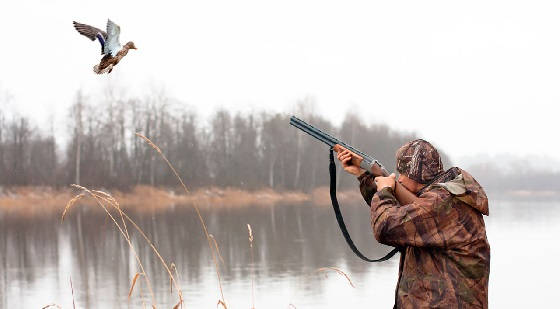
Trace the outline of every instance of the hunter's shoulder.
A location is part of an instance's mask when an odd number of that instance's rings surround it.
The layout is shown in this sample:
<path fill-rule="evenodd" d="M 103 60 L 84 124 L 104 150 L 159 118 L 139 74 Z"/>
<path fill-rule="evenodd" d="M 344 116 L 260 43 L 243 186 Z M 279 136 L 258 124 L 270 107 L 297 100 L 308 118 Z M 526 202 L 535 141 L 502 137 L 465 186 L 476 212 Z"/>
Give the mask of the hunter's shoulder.
<path fill-rule="evenodd" d="M 447 199 L 452 198 L 456 201 L 459 201 L 471 207 L 484 215 L 488 215 L 488 198 L 483 188 L 471 174 L 464 170 L 457 167 L 453 167 L 446 171 L 433 182 L 424 194 L 438 194 L 441 199 Z"/>

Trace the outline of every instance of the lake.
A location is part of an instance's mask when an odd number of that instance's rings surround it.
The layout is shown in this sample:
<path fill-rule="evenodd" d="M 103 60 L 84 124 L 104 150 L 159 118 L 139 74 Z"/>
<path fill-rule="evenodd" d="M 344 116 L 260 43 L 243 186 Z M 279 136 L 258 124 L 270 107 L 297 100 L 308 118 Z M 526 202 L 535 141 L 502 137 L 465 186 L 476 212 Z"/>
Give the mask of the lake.
<path fill-rule="evenodd" d="M 252 308 L 252 276 L 254 276 L 254 303 L 257 308 L 392 308 L 398 268 L 398 255 L 384 263 L 365 263 L 353 254 L 342 237 L 331 208 L 308 205 L 249 206 L 241 208 L 213 207 L 209 205 L 201 210 L 209 231 L 217 241 L 223 261 L 219 263 L 223 294 L 229 308 Z M 147 284 L 139 278 L 129 302 L 128 295 L 133 277 L 140 271 L 134 255 L 110 218 L 90 206 L 75 206 L 61 224 L 60 213 L 38 217 L 23 217 L 0 212 L 0 308 L 41 308 L 49 304 L 57 304 L 64 308 L 72 308 L 73 297 L 77 308 L 147 308 L 152 304 Z M 490 197 L 490 216 L 485 218 L 491 250 L 491 266 L 489 300 L 491 308 L 513 308 L 546 307 L 556 303 L 557 281 L 560 271 L 556 263 L 560 260 L 560 201 L 533 201 L 503 198 L 496 201 Z M 215 308 L 221 296 L 211 251 L 195 212 L 191 206 L 175 205 L 164 211 L 135 213 L 128 212 L 151 239 L 167 263 L 176 265 L 178 281 L 185 301 L 183 308 Z M 169 277 L 156 255 L 138 232 L 128 225 L 134 247 L 148 275 L 158 308 L 172 308 L 178 301 L 176 290 L 171 291 Z M 365 204 L 341 205 L 351 235 L 360 250 L 370 257 L 380 257 L 390 249 L 378 244 L 373 237 L 369 221 L 369 209 Z M 246 224 L 253 226 L 254 263 L 252 263 Z M 332 270 L 317 271 L 324 267 L 336 267 L 348 275 L 355 287 L 351 286 L 345 277 Z"/>

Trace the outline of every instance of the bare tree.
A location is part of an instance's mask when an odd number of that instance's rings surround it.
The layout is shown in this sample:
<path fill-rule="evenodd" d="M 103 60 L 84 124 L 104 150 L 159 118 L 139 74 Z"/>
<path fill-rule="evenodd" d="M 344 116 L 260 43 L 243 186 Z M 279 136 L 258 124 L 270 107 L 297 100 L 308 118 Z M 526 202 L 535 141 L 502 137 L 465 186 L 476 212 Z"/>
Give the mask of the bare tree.
<path fill-rule="evenodd" d="M 75 164 L 74 183 L 80 185 L 80 181 L 81 171 L 80 169 L 81 165 L 81 150 L 82 146 L 83 124 L 83 120 L 82 115 L 84 107 L 83 97 L 81 91 L 77 91 L 76 98 L 74 103 L 71 107 L 71 115 L 73 122 L 74 131 L 75 149 Z"/>

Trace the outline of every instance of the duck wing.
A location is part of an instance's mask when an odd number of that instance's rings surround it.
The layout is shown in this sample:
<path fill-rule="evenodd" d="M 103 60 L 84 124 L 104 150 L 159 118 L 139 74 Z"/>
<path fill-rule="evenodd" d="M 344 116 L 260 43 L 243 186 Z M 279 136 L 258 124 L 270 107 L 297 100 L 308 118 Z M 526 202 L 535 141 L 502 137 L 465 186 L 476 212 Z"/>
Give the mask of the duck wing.
<path fill-rule="evenodd" d="M 97 39 L 100 42 L 101 46 L 101 53 L 104 54 L 106 53 L 104 51 L 107 38 L 107 33 L 95 27 L 85 24 L 79 23 L 75 21 L 73 21 L 74 28 L 82 35 L 86 36 L 88 38 L 93 41 Z"/>
<path fill-rule="evenodd" d="M 110 20 L 108 20 L 107 23 L 107 37 L 103 53 L 106 54 L 111 54 L 112 56 L 116 56 L 116 55 L 121 48 L 122 47 L 119 41 L 120 30 L 120 26 L 119 26 Z"/>

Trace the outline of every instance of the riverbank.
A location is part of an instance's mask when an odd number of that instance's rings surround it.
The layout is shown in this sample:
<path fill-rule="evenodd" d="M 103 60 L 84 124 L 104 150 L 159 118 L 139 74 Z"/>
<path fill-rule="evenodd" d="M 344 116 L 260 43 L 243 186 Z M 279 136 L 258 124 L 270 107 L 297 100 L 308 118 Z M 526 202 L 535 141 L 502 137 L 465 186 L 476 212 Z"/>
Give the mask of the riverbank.
<path fill-rule="evenodd" d="M 300 191 L 278 191 L 270 189 L 265 189 L 248 191 L 235 188 L 221 188 L 211 187 L 194 190 L 186 194 L 179 188 L 166 188 L 141 185 L 125 192 L 117 190 L 102 190 L 114 197 L 125 211 L 149 212 L 196 205 L 200 207 L 240 208 L 258 206 L 272 206 L 286 204 L 297 205 L 309 204 L 317 206 L 331 206 L 328 187 L 320 187 L 308 193 Z M 49 187 L 12 187 L 0 189 L 0 212 L 5 213 L 32 216 L 48 214 L 61 214 L 67 204 L 79 191 L 71 188 L 57 189 Z M 505 191 L 488 193 L 490 200 L 514 199 L 527 200 L 560 200 L 560 192 L 554 191 Z M 358 189 L 346 189 L 337 193 L 339 201 L 344 205 L 351 203 L 364 203 Z M 97 206 L 92 198 L 84 198 L 77 204 L 85 206 Z"/>
<path fill-rule="evenodd" d="M 219 188 L 213 187 L 197 189 L 185 194 L 180 189 L 146 186 L 142 185 L 125 192 L 114 190 L 101 190 L 111 195 L 117 200 L 123 209 L 141 212 L 145 211 L 149 212 L 178 207 L 185 207 L 196 205 L 201 208 L 208 207 L 239 208 L 253 206 L 271 206 L 285 204 L 310 204 L 318 206 L 331 206 L 328 187 L 320 187 L 309 193 L 298 191 L 277 191 L 270 189 L 266 189 L 250 191 L 233 188 Z M 0 210 L 5 213 L 16 214 L 31 216 L 62 213 L 66 205 L 79 191 L 71 188 L 57 190 L 50 187 L 13 187 L 0 190 Z M 358 190 L 346 190 L 338 193 L 338 197 L 341 203 L 346 202 L 364 202 Z M 89 206 L 96 206 L 95 201 L 91 198 L 84 198 L 79 201 L 78 205 Z"/>

